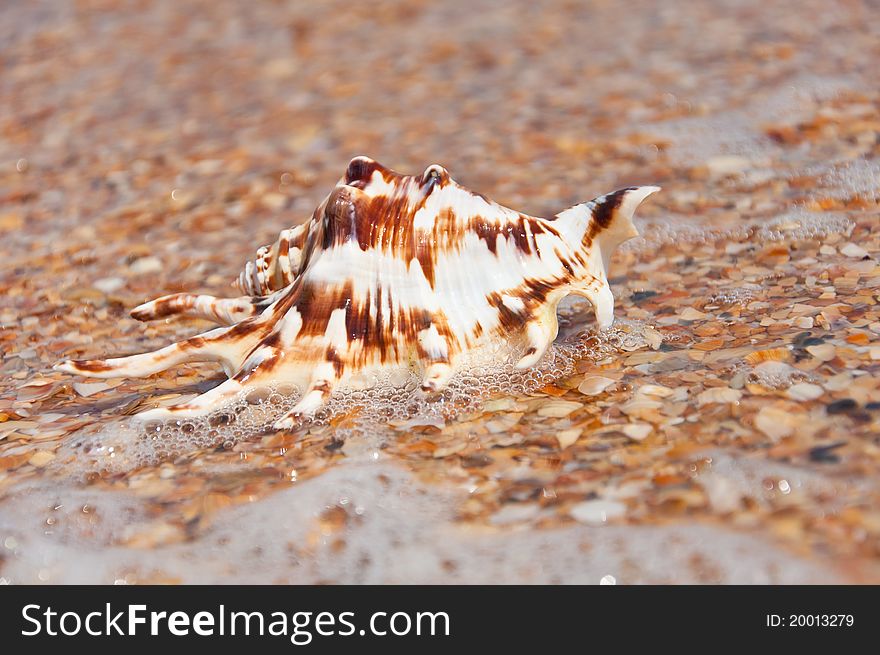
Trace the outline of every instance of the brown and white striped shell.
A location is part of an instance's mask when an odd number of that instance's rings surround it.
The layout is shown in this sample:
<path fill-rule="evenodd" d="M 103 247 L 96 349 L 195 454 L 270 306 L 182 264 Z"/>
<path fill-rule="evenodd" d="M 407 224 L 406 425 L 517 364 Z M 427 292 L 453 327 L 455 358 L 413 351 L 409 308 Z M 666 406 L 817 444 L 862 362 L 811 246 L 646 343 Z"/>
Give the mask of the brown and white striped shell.
<path fill-rule="evenodd" d="M 518 368 L 536 365 L 558 333 L 556 306 L 568 293 L 584 296 L 593 304 L 600 329 L 613 321 L 613 298 L 607 279 L 609 258 L 618 244 L 638 234 L 631 220 L 638 203 L 659 188 L 651 186 L 622 189 L 568 209 L 551 219 L 529 216 L 500 205 L 457 184 L 443 167 L 433 164 L 420 175 L 401 175 L 364 156 L 352 159 L 345 174 L 306 223 L 283 231 L 274 245 L 261 248 L 237 280 L 243 296 L 230 299 L 188 294 L 167 295 L 137 307 L 131 314 L 142 321 L 181 314 L 220 322 L 220 327 L 153 352 L 113 359 L 63 362 L 56 368 L 93 377 L 144 377 L 187 361 L 218 361 L 230 379 L 195 399 L 171 408 L 147 412 L 151 419 L 205 415 L 237 397 L 242 391 L 281 382 L 295 385 L 302 394 L 292 411 L 276 423 L 278 429 L 290 427 L 297 419 L 312 416 L 336 389 L 351 382 L 352 376 L 388 367 L 418 367 L 425 393 L 435 392 L 450 382 L 461 354 L 494 339 L 523 344 Z"/>

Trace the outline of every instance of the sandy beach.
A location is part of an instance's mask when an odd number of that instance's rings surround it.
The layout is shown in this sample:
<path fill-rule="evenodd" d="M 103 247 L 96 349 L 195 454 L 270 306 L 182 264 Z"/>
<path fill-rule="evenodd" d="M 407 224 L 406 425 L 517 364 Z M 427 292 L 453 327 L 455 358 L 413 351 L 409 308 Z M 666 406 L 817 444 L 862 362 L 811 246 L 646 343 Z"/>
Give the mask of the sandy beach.
<path fill-rule="evenodd" d="M 0 583 L 708 583 L 880 583 L 880 100 L 875 63 L 880 57 L 880 9 L 872 2 L 521 2 L 322 2 L 39 1 L 0 7 L 0 560 Z M 226 379 L 217 366 L 188 364 L 144 379 L 87 380 L 51 369 L 60 359 L 114 356 L 152 350 L 208 328 L 198 320 L 135 321 L 127 312 L 155 296 L 184 291 L 228 296 L 242 266 L 282 229 L 304 222 L 359 153 L 413 175 L 438 162 L 469 188 L 530 214 L 544 217 L 623 186 L 662 186 L 638 211 L 639 237 L 624 244 L 611 262 L 616 324 L 600 333 L 586 301 L 567 302 L 560 312 L 561 334 L 545 361 L 525 376 L 503 367 L 454 382 L 449 393 L 433 406 L 410 388 L 344 400 L 336 413 L 293 431 L 254 433 L 263 409 L 243 407 L 238 429 L 211 423 L 149 435 L 130 418 L 141 410 L 183 402 Z"/>

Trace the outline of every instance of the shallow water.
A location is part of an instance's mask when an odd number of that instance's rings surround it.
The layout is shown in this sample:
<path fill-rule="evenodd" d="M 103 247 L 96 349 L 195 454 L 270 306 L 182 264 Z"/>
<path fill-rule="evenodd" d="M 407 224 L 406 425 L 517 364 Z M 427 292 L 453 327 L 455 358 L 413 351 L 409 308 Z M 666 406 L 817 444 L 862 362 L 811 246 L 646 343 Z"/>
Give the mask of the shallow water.
<path fill-rule="evenodd" d="M 0 280 L 0 582 L 338 582 L 811 583 L 880 581 L 880 309 L 880 205 L 880 101 L 871 64 L 880 55 L 878 13 L 856 3 L 594 3 L 470 3 L 466 13 L 452 3 L 371 3 L 369 11 L 347 4 L 243 7 L 223 0 L 195 11 L 162 1 L 133 11 L 111 2 L 60 9 L 51 3 L 9 5 L 0 21 L 5 74 L 0 79 L 0 235 L 5 247 Z M 270 412 L 251 403 L 232 425 L 203 424 L 146 435 L 130 415 L 204 391 L 221 380 L 209 366 L 187 366 L 143 380 L 112 380 L 97 386 L 50 371 L 60 358 L 145 351 L 200 330 L 197 321 L 137 323 L 126 312 L 150 296 L 189 289 L 221 295 L 257 246 L 310 213 L 352 155 L 363 152 L 406 172 L 439 160 L 463 183 L 517 209 L 544 216 L 622 185 L 659 183 L 664 190 L 638 211 L 641 236 L 625 245 L 613 260 L 616 326 L 595 334 L 589 307 L 573 301 L 561 311 L 562 333 L 550 357 L 525 377 L 512 373 L 503 350 L 459 380 L 441 402 L 428 403 L 401 378 L 394 393 L 339 398 L 332 414 L 291 434 L 260 432 Z"/>

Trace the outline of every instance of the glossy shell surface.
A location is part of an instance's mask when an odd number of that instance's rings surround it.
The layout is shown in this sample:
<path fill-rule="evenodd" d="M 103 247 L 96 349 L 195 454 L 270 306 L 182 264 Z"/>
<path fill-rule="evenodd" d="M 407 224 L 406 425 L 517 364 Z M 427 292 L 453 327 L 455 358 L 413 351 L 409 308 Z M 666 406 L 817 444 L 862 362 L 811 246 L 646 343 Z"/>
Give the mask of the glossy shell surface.
<path fill-rule="evenodd" d="M 518 368 L 536 365 L 557 335 L 556 305 L 569 293 L 584 296 L 592 303 L 600 329 L 613 321 L 613 298 L 607 278 L 610 256 L 619 243 L 637 235 L 631 216 L 640 202 L 659 188 L 650 186 L 625 188 L 568 209 L 549 219 L 530 216 L 500 205 L 456 183 L 442 166 L 432 164 L 421 175 L 402 175 L 366 157 L 353 158 L 342 178 L 306 223 L 282 231 L 275 243 L 261 248 L 236 281 L 243 295 L 233 299 L 183 293 L 162 297 L 135 308 L 131 314 L 142 321 L 182 314 L 210 319 L 222 326 L 153 352 L 111 359 L 61 362 L 59 369 L 93 377 L 144 377 L 188 361 L 219 361 L 230 379 L 186 404 L 146 412 L 144 418 L 171 418 L 210 413 L 249 389 L 282 382 L 294 385 L 301 395 L 293 410 L 275 423 L 280 430 L 314 414 L 340 386 L 355 384 L 358 377 L 388 367 L 417 367 L 426 393 L 440 391 L 454 375 L 461 354 L 494 339 L 519 346 Z"/>

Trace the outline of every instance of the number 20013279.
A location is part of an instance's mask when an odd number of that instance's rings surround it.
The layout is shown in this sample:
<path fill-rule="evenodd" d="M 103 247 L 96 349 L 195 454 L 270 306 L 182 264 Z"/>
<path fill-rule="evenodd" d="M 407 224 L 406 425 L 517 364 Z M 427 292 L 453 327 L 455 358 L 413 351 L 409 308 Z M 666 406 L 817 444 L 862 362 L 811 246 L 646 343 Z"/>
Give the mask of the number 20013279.
<path fill-rule="evenodd" d="M 788 615 L 768 614 L 766 617 L 766 627 L 826 627 L 830 628 L 839 627 L 853 627 L 854 623 L 854 616 L 850 614 L 792 614 Z"/>

